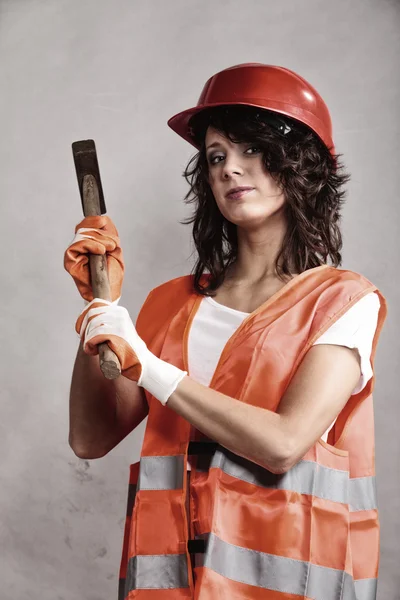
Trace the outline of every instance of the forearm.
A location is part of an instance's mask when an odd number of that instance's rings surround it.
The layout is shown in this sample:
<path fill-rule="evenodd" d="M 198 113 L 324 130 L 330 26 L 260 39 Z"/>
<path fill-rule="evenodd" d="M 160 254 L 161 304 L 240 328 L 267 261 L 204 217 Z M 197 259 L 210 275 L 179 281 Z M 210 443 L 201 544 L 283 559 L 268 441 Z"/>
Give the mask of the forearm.
<path fill-rule="evenodd" d="M 229 450 L 262 466 L 275 473 L 282 472 L 287 459 L 290 454 L 289 441 L 285 431 L 284 423 L 280 415 L 271 411 L 244 403 L 198 383 L 190 377 L 185 377 L 168 400 L 168 406 L 187 420 L 203 433 Z"/>
<path fill-rule="evenodd" d="M 120 353 L 121 364 L 126 360 L 126 370 L 130 362 L 125 357 L 125 352 L 128 357 L 132 349 L 143 369 L 137 383 L 140 388 L 144 388 L 148 393 L 179 414 L 207 436 L 233 452 L 242 456 L 274 472 L 279 472 L 286 466 L 289 455 L 289 437 L 287 433 L 286 422 L 280 415 L 262 408 L 249 405 L 200 384 L 188 376 L 186 372 L 153 354 L 139 336 L 126 310 L 122 307 L 105 307 L 101 315 L 94 314 L 84 341 L 90 350 L 92 340 L 99 342 L 107 339 L 113 350 Z M 138 374 L 130 367 L 129 375 L 135 380 Z M 123 341 L 122 347 L 112 341 L 114 337 Z"/>
<path fill-rule="evenodd" d="M 102 373 L 99 366 L 99 357 L 85 354 L 80 343 L 75 362 L 72 377 L 70 393 L 70 423 L 69 442 L 71 447 L 78 456 L 84 457 L 101 456 L 109 450 L 117 427 L 117 401 L 119 388 L 127 385 L 122 376 L 114 380 L 107 380 Z"/>

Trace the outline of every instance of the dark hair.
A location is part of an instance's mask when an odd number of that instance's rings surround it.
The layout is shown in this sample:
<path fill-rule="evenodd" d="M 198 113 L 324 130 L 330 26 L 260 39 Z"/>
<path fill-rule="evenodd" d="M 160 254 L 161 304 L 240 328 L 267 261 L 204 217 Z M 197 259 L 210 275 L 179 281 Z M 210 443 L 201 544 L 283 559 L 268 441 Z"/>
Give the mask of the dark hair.
<path fill-rule="evenodd" d="M 346 192 L 340 188 L 350 179 L 349 173 L 343 173 L 343 166 L 339 161 L 340 154 L 333 155 L 316 134 L 304 124 L 273 112 L 245 105 L 233 105 L 208 108 L 193 116 L 189 123 L 192 135 L 200 147 L 199 152 L 188 162 L 183 175 L 191 187 L 184 199 L 185 204 L 195 203 L 195 209 L 193 215 L 179 223 L 186 225 L 193 223 L 193 237 L 198 256 L 192 271 L 194 275 L 193 286 L 197 293 L 212 296 L 224 281 L 227 269 L 237 258 L 238 243 L 236 225 L 228 221 L 219 210 L 208 182 L 208 166 L 205 149 L 205 137 L 207 129 L 210 125 L 233 142 L 242 143 L 254 143 L 262 150 L 264 166 L 279 185 L 283 186 L 286 199 L 285 207 L 288 226 L 275 266 L 277 275 L 280 279 L 327 263 L 328 256 L 336 268 L 341 264 L 342 235 L 339 228 L 340 212 Z M 205 270 L 209 271 L 210 277 L 205 287 L 199 282 Z"/>

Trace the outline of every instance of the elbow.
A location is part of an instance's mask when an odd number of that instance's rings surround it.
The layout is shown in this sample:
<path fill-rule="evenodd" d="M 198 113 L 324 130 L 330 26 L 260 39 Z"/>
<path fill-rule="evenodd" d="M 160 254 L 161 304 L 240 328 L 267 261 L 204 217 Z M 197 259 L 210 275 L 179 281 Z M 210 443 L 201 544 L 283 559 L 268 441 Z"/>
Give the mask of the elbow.
<path fill-rule="evenodd" d="M 285 473 L 290 469 L 292 465 L 290 462 L 283 458 L 275 458 L 272 462 L 272 460 L 268 461 L 268 465 L 266 466 L 267 470 L 276 475 L 281 475 Z"/>
<path fill-rule="evenodd" d="M 69 445 L 74 453 L 78 458 L 88 460 L 92 460 L 104 457 L 110 450 L 101 450 L 98 448 L 91 448 L 86 446 L 80 445 L 75 442 L 69 438 Z"/>
<path fill-rule="evenodd" d="M 269 457 L 268 464 L 266 468 L 274 474 L 278 475 L 282 475 L 291 469 L 297 462 L 294 451 L 293 446 L 287 438 L 283 442 L 281 446 L 272 457 Z"/>
<path fill-rule="evenodd" d="M 282 475 L 288 471 L 294 466 L 295 462 L 286 458 L 282 458 L 280 459 L 275 461 L 272 465 L 273 466 L 268 467 L 268 470 L 277 475 Z"/>

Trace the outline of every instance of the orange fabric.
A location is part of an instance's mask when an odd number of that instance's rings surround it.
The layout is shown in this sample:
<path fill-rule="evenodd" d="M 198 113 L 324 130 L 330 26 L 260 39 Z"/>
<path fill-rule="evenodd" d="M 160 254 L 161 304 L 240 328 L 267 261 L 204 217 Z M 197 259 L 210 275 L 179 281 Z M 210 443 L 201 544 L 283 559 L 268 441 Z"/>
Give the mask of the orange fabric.
<path fill-rule="evenodd" d="M 75 227 L 75 234 L 82 228 L 89 228 L 93 231 L 84 232 L 83 235 L 92 237 L 95 239 L 81 239 L 70 244 L 64 255 L 64 267 L 73 278 L 82 297 L 88 301 L 93 300 L 93 293 L 90 278 L 88 253 L 98 255 L 107 254 L 107 267 L 112 301 L 116 300 L 121 296 L 121 292 L 124 274 L 124 260 L 117 229 L 108 215 L 86 217 Z"/>
<path fill-rule="evenodd" d="M 377 577 L 379 564 L 379 518 L 377 509 L 352 513 L 350 538 L 352 551 L 354 556 L 353 565 L 353 574 L 356 579 L 362 579 L 372 577 Z"/>
<path fill-rule="evenodd" d="M 217 509 L 219 518 L 216 533 L 228 543 L 271 554 L 279 554 L 293 559 L 307 561 L 311 556 L 319 565 L 345 570 L 346 549 L 348 530 L 348 506 L 308 495 L 280 489 L 254 489 L 254 485 L 241 481 L 237 481 L 225 473 L 221 476 L 215 468 L 216 472 L 213 479 L 224 481 L 223 490 Z M 205 507 L 204 502 L 199 510 L 199 521 L 194 514 L 194 523 L 198 533 L 205 533 L 213 529 L 211 518 L 214 514 L 211 506 Z M 194 495 L 195 505 L 201 504 L 202 496 L 206 494 L 203 490 L 203 486 L 199 486 L 199 495 Z M 245 515 L 245 524 L 243 524 L 243 497 L 250 498 Z M 334 528 L 335 532 L 335 545 L 327 545 L 326 541 Z M 259 533 L 260 522 L 265 527 L 263 535 Z M 220 481 L 210 481 L 213 486 L 220 485 Z M 203 515 L 208 507 L 209 515 Z M 318 518 L 325 514 L 330 518 Z M 278 545 L 283 542 L 280 550 Z"/>
<path fill-rule="evenodd" d="M 135 553 L 155 555 L 160 554 L 177 554 L 185 551 L 185 529 L 184 512 L 182 509 L 182 494 L 180 490 L 169 490 L 165 491 L 159 490 L 152 491 L 144 490 L 139 492 L 136 504 L 135 510 L 141 514 L 141 519 L 136 524 L 136 534 Z M 158 506 L 158 510 L 154 512 L 154 492 L 159 497 L 155 500 Z"/>
<path fill-rule="evenodd" d="M 338 473 L 341 478 L 365 478 L 375 475 L 372 389 L 375 381 L 374 362 L 379 336 L 387 314 L 386 299 L 373 283 L 358 273 L 324 265 L 304 272 L 294 278 L 249 316 L 227 342 L 209 387 L 244 402 L 275 411 L 298 366 L 315 340 L 360 298 L 372 291 L 377 292 L 381 304 L 371 357 L 373 377 L 359 394 L 350 398 L 329 435 L 329 444 L 320 439 L 302 458 L 307 467 Z M 216 466 L 205 472 L 197 471 L 194 460 L 190 481 L 190 518 L 196 535 L 213 534 L 231 546 L 280 557 L 305 561 L 317 566 L 343 571 L 350 580 L 376 578 L 379 564 L 379 522 L 377 510 L 351 510 L 347 502 L 327 499 L 308 493 L 265 487 L 241 480 Z M 137 318 L 136 329 L 153 354 L 187 371 L 187 346 L 188 330 L 202 299 L 192 289 L 193 276 L 183 276 L 162 284 L 149 294 Z M 132 519 L 135 541 L 124 561 L 134 557 L 185 552 L 189 529 L 185 511 L 186 485 L 186 476 L 181 490 L 139 490 Z M 191 424 L 147 394 L 149 412 L 140 459 L 183 456 L 186 463 Z M 197 600 L 214 600 L 219 597 L 252 600 L 293 600 L 300 596 L 241 583 L 239 573 L 235 582 L 207 567 L 196 566 L 197 581 L 194 586 L 188 569 L 191 597 Z M 171 600 L 188 597 L 186 588 L 169 590 L 133 591 L 126 597 Z M 153 518 L 157 526 L 148 525 Z"/>

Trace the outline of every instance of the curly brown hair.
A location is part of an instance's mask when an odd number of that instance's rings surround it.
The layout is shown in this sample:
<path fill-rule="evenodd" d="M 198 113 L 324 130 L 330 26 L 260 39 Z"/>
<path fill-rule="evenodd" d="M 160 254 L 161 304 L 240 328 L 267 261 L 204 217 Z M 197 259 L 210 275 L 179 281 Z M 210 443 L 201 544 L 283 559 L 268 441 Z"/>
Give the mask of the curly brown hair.
<path fill-rule="evenodd" d="M 205 296 L 213 296 L 224 280 L 228 268 L 236 261 L 238 250 L 237 226 L 226 219 L 219 210 L 208 182 L 208 165 L 205 149 L 205 136 L 209 125 L 235 143 L 254 143 L 261 149 L 265 167 L 278 184 L 283 186 L 286 200 L 285 207 L 288 226 L 280 251 L 275 262 L 275 270 L 280 279 L 327 263 L 328 256 L 335 267 L 341 265 L 342 236 L 339 228 L 340 212 L 346 193 L 342 188 L 350 179 L 339 160 L 340 154 L 333 154 L 313 131 L 302 123 L 267 110 L 245 105 L 224 105 L 203 110 L 192 117 L 189 123 L 193 137 L 201 150 L 188 162 L 183 175 L 191 188 L 184 198 L 186 204 L 196 204 L 193 215 L 179 223 L 186 225 L 193 224 L 192 234 L 198 258 L 190 274 L 194 274 L 193 286 L 196 292 Z M 210 275 L 206 287 L 199 281 L 206 269 Z"/>

